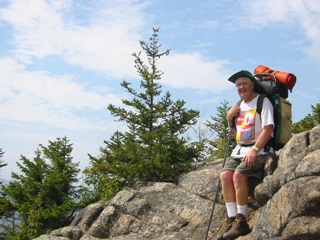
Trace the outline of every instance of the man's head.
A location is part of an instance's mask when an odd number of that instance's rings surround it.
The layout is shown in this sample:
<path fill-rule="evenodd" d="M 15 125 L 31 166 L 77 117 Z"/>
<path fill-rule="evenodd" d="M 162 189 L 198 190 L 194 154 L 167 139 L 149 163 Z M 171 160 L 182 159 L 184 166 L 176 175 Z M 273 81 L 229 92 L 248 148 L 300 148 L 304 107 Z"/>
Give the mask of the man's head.
<path fill-rule="evenodd" d="M 254 92 L 257 93 L 259 92 L 260 85 L 259 84 L 252 74 L 249 71 L 243 70 L 232 75 L 228 80 L 231 82 L 235 83 L 236 86 L 239 94 L 241 98 L 246 99 L 244 98 L 250 99 L 254 93 Z"/>

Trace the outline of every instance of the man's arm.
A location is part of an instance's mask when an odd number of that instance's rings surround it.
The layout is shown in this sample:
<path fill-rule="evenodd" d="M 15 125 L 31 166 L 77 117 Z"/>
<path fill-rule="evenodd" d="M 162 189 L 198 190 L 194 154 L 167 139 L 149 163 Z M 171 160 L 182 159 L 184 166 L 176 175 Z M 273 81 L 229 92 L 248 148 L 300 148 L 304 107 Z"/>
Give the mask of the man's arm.
<path fill-rule="evenodd" d="M 259 151 L 256 152 L 259 152 L 267 143 L 274 129 L 274 125 L 270 124 L 270 125 L 265 126 L 262 131 L 259 137 L 254 146 L 259 150 Z"/>

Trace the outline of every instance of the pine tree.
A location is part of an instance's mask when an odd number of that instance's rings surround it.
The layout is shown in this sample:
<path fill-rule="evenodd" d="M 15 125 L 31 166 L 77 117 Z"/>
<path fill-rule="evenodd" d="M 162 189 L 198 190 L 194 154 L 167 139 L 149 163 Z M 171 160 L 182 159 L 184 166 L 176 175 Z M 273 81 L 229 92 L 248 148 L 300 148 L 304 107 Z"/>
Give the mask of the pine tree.
<path fill-rule="evenodd" d="M 1 172 L 1 168 L 5 167 L 6 165 L 7 167 L 7 163 L 5 163 L 3 159 L 2 160 L 4 153 L 2 150 L 2 148 L 0 148 L 0 170 Z"/>
<path fill-rule="evenodd" d="M 214 132 L 214 139 L 209 141 L 209 145 L 212 147 L 210 151 L 211 158 L 214 159 L 219 159 L 224 158 L 226 148 L 228 141 L 230 130 L 228 127 L 228 124 L 226 116 L 230 107 L 228 105 L 228 101 L 224 100 L 225 101 L 220 104 L 222 105 L 217 107 L 217 112 L 218 112 L 216 117 L 211 117 L 211 120 L 207 120 L 205 124 L 208 128 Z M 236 144 L 235 139 L 231 138 L 228 149 L 227 155 L 230 155 L 232 151 Z"/>
<path fill-rule="evenodd" d="M 320 123 L 320 103 L 316 103 L 318 104 L 315 106 L 311 105 L 312 114 L 309 114 L 300 121 L 296 123 L 293 123 L 292 128 L 292 132 L 295 133 L 299 133 L 305 131 L 311 130 L 314 127 Z"/>
<path fill-rule="evenodd" d="M 4 201 L 2 201 L 4 195 L 3 194 L 1 190 L 0 193 L 0 239 L 2 239 L 3 233 L 6 232 L 8 223 L 3 222 L 5 221 L 7 217 L 6 212 L 3 211 L 1 205 L 2 205 Z M 2 158 L 3 158 L 4 152 L 3 153 L 2 148 L 0 148 L 0 172 L 3 167 L 7 166 L 7 165 Z M 0 182 L 0 186 L 3 186 L 3 182 Z"/>
<path fill-rule="evenodd" d="M 79 210 L 84 204 L 82 197 L 86 190 L 85 188 L 73 186 L 78 182 L 77 175 L 80 171 L 78 167 L 79 163 L 73 163 L 71 155 L 73 148 L 65 136 L 64 138 L 57 138 L 56 141 L 50 141 L 48 146 L 39 145 L 40 148 L 35 151 L 35 156 L 31 161 L 23 155 L 17 165 L 22 173 L 12 173 L 12 177 L 13 181 L 10 181 L 8 185 L 1 187 L 0 212 L 6 215 L 7 219 L 13 223 L 18 225 L 14 228 L 12 227 L 7 229 L 7 239 L 11 239 L 10 234 L 14 236 L 14 239 L 31 239 L 47 232 L 48 231 L 62 227 L 70 223 L 74 216 L 75 212 Z M 18 216 L 18 221 L 14 221 Z"/>
<path fill-rule="evenodd" d="M 101 180 L 96 184 L 105 189 L 115 189 L 114 192 L 135 181 L 174 181 L 178 174 L 185 170 L 197 156 L 197 150 L 193 147 L 189 145 L 187 139 L 183 135 L 190 127 L 196 123 L 199 112 L 195 110 L 187 110 L 185 107 L 186 102 L 182 100 L 172 101 L 170 91 L 162 95 L 161 86 L 159 82 L 163 73 L 158 69 L 157 64 L 160 59 L 169 54 L 169 50 L 160 53 L 160 46 L 158 42 L 158 29 L 153 29 L 153 34 L 150 40 L 150 44 L 140 40 L 140 45 L 148 60 L 148 64 L 143 62 L 141 52 L 138 54 L 133 54 L 136 69 L 139 75 L 142 79 L 140 82 L 140 92 L 134 89 L 129 82 L 124 81 L 120 84 L 126 91 L 132 95 L 132 99 L 127 99 L 121 100 L 126 107 L 117 107 L 111 104 L 107 108 L 118 121 L 126 122 L 129 130 L 125 133 L 115 132 L 109 141 L 105 141 L 106 146 L 101 149 L 101 155 L 97 158 L 90 156 L 91 168 L 86 168 L 87 180 L 92 184 L 98 175 Z"/>

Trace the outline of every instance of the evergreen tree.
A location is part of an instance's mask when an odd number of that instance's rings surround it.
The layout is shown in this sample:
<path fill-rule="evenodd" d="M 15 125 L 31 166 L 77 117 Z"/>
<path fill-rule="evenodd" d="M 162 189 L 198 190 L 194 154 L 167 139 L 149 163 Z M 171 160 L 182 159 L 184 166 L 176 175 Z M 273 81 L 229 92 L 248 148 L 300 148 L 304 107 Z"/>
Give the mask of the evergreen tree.
<path fill-rule="evenodd" d="M 2 239 L 2 236 L 5 231 L 6 233 L 6 228 L 8 224 L 6 224 L 3 222 L 7 219 L 6 218 L 5 212 L 2 211 L 0 206 L 0 239 Z M 7 165 L 2 158 L 3 158 L 4 152 L 3 153 L 2 148 L 0 148 L 0 170 L 1 172 L 1 168 L 5 167 Z M 3 198 L 3 194 L 0 190 L 0 198 L 1 200 L 2 198 Z M 0 186 L 2 186 L 3 182 L 0 182 Z M 1 205 L 1 201 L 0 199 L 0 202 Z"/>
<path fill-rule="evenodd" d="M 228 126 L 227 118 L 226 118 L 228 111 L 230 108 L 228 105 L 228 101 L 224 100 L 225 101 L 220 104 L 222 105 L 217 107 L 217 112 L 218 112 L 216 117 L 211 117 L 211 120 L 207 120 L 205 124 L 210 130 L 214 132 L 214 139 L 209 141 L 209 145 L 211 146 L 210 153 L 212 159 L 219 159 L 224 158 L 226 148 L 228 141 L 230 130 Z M 230 140 L 227 155 L 230 155 L 232 151 L 236 144 L 236 140 L 232 137 Z"/>
<path fill-rule="evenodd" d="M 292 125 L 292 132 L 295 133 L 299 133 L 305 131 L 310 130 L 314 127 L 320 123 L 320 103 L 316 103 L 318 104 L 315 106 L 311 105 L 312 113 L 313 114 L 309 114 L 300 121 Z"/>
<path fill-rule="evenodd" d="M 5 167 L 6 165 L 7 167 L 7 163 L 5 163 L 3 159 L 2 160 L 4 153 L 2 150 L 2 148 L 0 148 L 0 174 L 1 172 L 1 168 Z"/>
<path fill-rule="evenodd" d="M 48 146 L 39 145 L 40 149 L 35 150 L 35 156 L 32 161 L 22 155 L 19 163 L 17 163 L 21 173 L 12 173 L 12 177 L 13 181 L 10 181 L 8 185 L 1 187 L 0 212 L 5 215 L 9 222 L 11 221 L 13 227 L 8 226 L 5 239 L 31 239 L 52 230 L 68 225 L 74 217 L 75 212 L 79 210 L 85 203 L 82 198 L 87 189 L 81 187 L 76 187 L 72 184 L 78 183 L 77 175 L 80 171 L 78 167 L 79 163 L 73 163 L 71 155 L 73 148 L 65 136 L 64 138 L 57 138 L 55 142 L 50 141 Z"/>
<path fill-rule="evenodd" d="M 148 64 L 143 62 L 141 54 L 133 54 L 136 69 L 139 75 L 142 79 L 140 82 L 140 92 L 131 87 L 131 83 L 124 81 L 120 84 L 124 89 L 132 95 L 132 99 L 127 99 L 121 100 L 126 107 L 117 107 L 111 104 L 107 107 L 111 114 L 127 124 L 129 130 L 125 133 L 115 132 L 109 141 L 105 141 L 106 146 L 101 149 L 101 154 L 98 158 L 90 156 L 91 168 L 86 168 L 87 179 L 88 183 L 93 183 L 97 180 L 95 187 L 100 190 L 105 189 L 105 195 L 110 196 L 124 186 L 136 181 L 174 181 L 177 175 L 181 173 L 196 158 L 198 153 L 196 149 L 188 144 L 187 139 L 183 135 L 190 127 L 196 123 L 199 112 L 195 110 L 187 110 L 185 107 L 185 101 L 181 100 L 173 101 L 169 92 L 161 96 L 161 86 L 159 82 L 163 73 L 158 69 L 157 64 L 160 58 L 169 54 L 169 50 L 160 53 L 160 46 L 158 42 L 158 29 L 153 29 L 153 34 L 150 40 L 150 44 L 140 40 L 140 45 L 148 60 Z"/>

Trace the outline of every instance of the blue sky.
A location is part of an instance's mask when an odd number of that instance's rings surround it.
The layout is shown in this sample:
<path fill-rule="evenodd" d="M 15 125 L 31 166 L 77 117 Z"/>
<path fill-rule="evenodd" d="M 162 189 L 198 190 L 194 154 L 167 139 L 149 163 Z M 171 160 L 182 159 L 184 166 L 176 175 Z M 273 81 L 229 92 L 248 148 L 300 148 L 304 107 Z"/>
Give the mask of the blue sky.
<path fill-rule="evenodd" d="M 121 0 L 117 1 L 111 0 L 0 0 L 0 127 L 0 147 L 5 152 L 3 160 L 9 164 L 0 172 L 0 177 L 9 179 L 12 171 L 17 172 L 16 163 L 22 155 L 32 159 L 39 144 L 47 145 L 49 140 L 53 141 L 58 137 L 68 136 L 74 148 L 73 154 L 74 162 L 79 162 L 82 169 L 89 165 L 88 153 L 95 156 L 99 154 L 99 149 L 115 130 L 125 131 L 125 126 L 110 115 L 107 109 L 108 104 L 122 105 L 120 100 L 129 96 L 119 84 L 124 80 L 132 82 L 134 87 L 138 88 L 140 80 L 134 68 L 132 53 L 141 51 L 139 40 L 148 40 L 152 33 L 152 27 L 160 28 L 159 36 L 162 50 L 171 49 L 170 55 L 160 59 L 159 67 L 164 73 L 161 83 L 164 91 L 170 91 L 173 99 L 184 99 L 187 103 L 186 107 L 200 110 L 201 121 L 216 115 L 216 108 L 226 99 L 231 105 L 239 100 L 234 85 L 227 81 L 228 77 L 237 71 L 244 69 L 253 72 L 256 67 L 261 64 L 277 70 L 294 73 L 297 77 L 297 82 L 288 99 L 292 104 L 293 122 L 299 121 L 307 114 L 311 112 L 311 105 L 316 105 L 319 101 L 320 85 L 320 2 L 316 0 L 204 0 L 200 1 L 186 0 Z"/>

